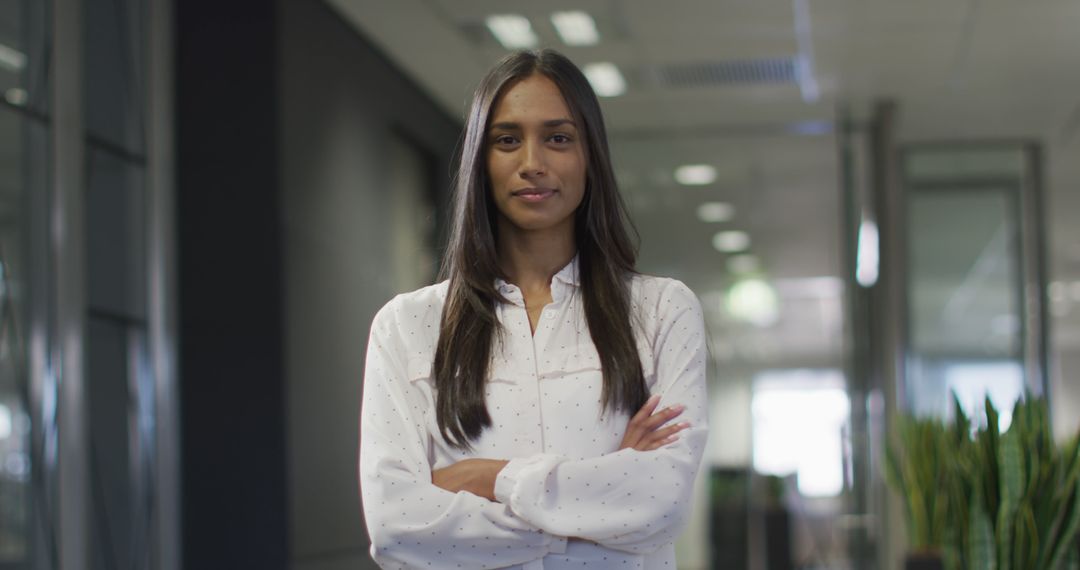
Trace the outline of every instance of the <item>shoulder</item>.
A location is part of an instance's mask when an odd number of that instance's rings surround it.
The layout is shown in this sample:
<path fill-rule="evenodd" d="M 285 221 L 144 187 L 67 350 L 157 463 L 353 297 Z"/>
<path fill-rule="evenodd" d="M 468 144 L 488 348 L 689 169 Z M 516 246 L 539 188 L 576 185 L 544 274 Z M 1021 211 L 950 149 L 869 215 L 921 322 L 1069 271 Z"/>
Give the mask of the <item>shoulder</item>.
<path fill-rule="evenodd" d="M 634 276 L 631 288 L 631 298 L 636 328 L 644 341 L 654 351 L 659 349 L 658 343 L 674 330 L 688 331 L 704 329 L 704 320 L 701 305 L 695 293 L 682 281 L 672 278 L 639 274 Z"/>
<path fill-rule="evenodd" d="M 633 304 L 642 317 L 662 320 L 666 317 L 689 311 L 701 315 L 700 303 L 695 293 L 684 283 L 677 279 L 666 277 L 641 274 L 635 274 L 632 279 L 631 288 L 631 296 Z"/>
<path fill-rule="evenodd" d="M 448 281 L 443 281 L 409 292 L 398 294 L 385 304 L 376 314 L 372 323 L 372 332 L 384 334 L 402 334 L 409 336 L 419 331 L 426 331 L 433 328 L 437 331 L 448 289 Z"/>

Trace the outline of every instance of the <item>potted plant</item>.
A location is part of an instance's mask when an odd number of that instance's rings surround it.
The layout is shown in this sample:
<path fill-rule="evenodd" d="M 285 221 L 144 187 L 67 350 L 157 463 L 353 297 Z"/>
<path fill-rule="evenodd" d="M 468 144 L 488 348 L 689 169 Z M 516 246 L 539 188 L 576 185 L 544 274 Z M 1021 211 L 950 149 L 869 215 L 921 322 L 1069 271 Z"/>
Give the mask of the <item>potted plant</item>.
<path fill-rule="evenodd" d="M 901 418 L 885 459 L 888 482 L 904 496 L 909 531 L 914 554 L 937 553 L 938 566 L 920 566 L 914 555 L 908 558 L 908 568 L 942 568 L 1012 570 L 1057 570 L 1076 558 L 1076 543 L 1080 519 L 1080 435 L 1072 437 L 1065 446 L 1057 447 L 1051 435 L 1046 400 L 1028 395 L 1015 405 L 1008 430 L 999 431 L 1000 416 L 988 397 L 984 405 L 985 421 L 975 427 L 954 398 L 954 421 L 949 425 L 934 419 Z"/>
<path fill-rule="evenodd" d="M 783 477 L 775 475 L 766 475 L 761 479 L 762 503 L 762 515 L 764 527 L 764 537 L 766 557 L 765 569 L 770 570 L 791 570 L 794 566 L 793 561 L 791 527 L 791 516 L 784 501 L 787 485 Z"/>
<path fill-rule="evenodd" d="M 886 466 L 885 473 L 887 482 L 901 494 L 904 502 L 908 538 L 911 549 L 905 560 L 906 570 L 938 570 L 943 569 L 951 523 L 950 518 L 957 509 L 955 505 L 959 466 L 955 461 L 956 451 L 967 434 L 957 434 L 938 419 L 906 416 L 897 419 L 893 440 L 886 446 Z M 948 488 L 955 492 L 941 492 Z"/>
<path fill-rule="evenodd" d="M 1055 570 L 1062 567 L 1068 557 L 1075 556 L 1075 542 L 1080 522 L 1080 441 L 1076 435 L 1060 448 L 1054 441 L 1050 429 L 1046 400 L 1029 396 L 1015 403 L 1008 431 L 998 434 L 999 415 L 988 397 L 985 404 L 986 425 L 978 430 L 962 455 L 964 467 L 963 481 L 972 500 L 966 521 L 960 517 L 964 533 L 961 553 L 966 567 L 1005 570 Z"/>

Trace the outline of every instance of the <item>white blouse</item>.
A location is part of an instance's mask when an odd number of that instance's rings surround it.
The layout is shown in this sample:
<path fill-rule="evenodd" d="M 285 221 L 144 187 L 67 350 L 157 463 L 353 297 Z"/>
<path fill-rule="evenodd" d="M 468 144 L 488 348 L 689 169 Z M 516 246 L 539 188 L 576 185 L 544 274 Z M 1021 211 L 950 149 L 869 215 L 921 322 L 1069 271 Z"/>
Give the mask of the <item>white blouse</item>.
<path fill-rule="evenodd" d="M 363 394 L 360 447 L 360 486 L 373 559 L 383 568 L 501 568 L 558 570 L 566 568 L 675 569 L 674 541 L 689 515 L 692 488 L 706 441 L 706 341 L 700 303 L 682 282 L 668 278 L 634 276 L 631 288 L 636 338 L 649 392 L 662 395 L 657 410 L 680 403 L 687 407 L 675 421 L 689 421 L 692 425 L 678 433 L 678 440 L 654 451 L 618 450 L 633 409 L 613 414 L 602 409 L 602 368 L 584 318 L 575 258 L 551 282 L 552 303 L 545 306 L 533 335 L 519 288 L 499 280 L 499 288 L 512 303 L 496 309 L 506 333 L 494 348 L 485 401 L 493 423 L 473 444 L 473 454 L 454 449 L 442 439 L 435 420 L 432 366 L 442 310 L 448 288 L 445 282 L 395 297 L 375 315 L 369 340 Z M 470 457 L 510 460 L 495 480 L 496 503 L 464 491 L 452 493 L 433 485 L 430 472 Z"/>

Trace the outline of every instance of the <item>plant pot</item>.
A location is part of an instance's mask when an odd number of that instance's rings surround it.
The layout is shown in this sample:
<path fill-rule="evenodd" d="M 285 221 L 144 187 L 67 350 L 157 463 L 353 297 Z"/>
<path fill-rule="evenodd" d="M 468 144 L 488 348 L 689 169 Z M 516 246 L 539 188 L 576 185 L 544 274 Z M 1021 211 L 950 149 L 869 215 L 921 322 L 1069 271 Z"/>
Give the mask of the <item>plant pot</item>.
<path fill-rule="evenodd" d="M 766 570 L 790 570 L 794 568 L 792 551 L 791 530 L 791 516 L 785 507 L 772 507 L 765 509 L 764 514 L 766 565 Z"/>
<path fill-rule="evenodd" d="M 941 556 L 936 553 L 913 553 L 906 556 L 905 561 L 905 570 L 944 570 L 944 564 Z"/>

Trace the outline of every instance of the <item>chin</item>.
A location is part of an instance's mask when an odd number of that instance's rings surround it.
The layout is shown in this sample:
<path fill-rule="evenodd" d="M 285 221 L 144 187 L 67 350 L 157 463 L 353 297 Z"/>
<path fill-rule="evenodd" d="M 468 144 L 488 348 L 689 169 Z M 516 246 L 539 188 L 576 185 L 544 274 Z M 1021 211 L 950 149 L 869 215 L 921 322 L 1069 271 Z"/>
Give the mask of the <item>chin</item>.
<path fill-rule="evenodd" d="M 538 231 L 551 229 L 566 223 L 568 218 L 533 214 L 535 215 L 526 215 L 512 216 L 509 220 L 514 227 L 524 231 Z"/>

